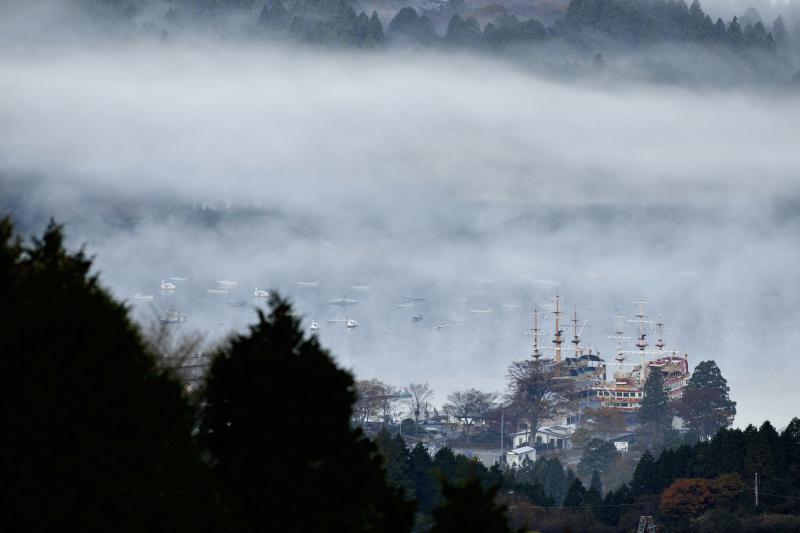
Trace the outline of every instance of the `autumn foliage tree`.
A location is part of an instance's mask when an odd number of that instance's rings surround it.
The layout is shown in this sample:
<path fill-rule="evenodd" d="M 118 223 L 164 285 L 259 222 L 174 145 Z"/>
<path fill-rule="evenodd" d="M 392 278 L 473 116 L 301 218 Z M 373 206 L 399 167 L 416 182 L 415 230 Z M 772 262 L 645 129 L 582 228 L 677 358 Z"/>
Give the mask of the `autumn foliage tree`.
<path fill-rule="evenodd" d="M 714 505 L 715 499 L 708 480 L 700 478 L 678 479 L 665 489 L 660 498 L 659 510 L 666 515 L 679 518 L 696 517 L 703 513 Z"/>

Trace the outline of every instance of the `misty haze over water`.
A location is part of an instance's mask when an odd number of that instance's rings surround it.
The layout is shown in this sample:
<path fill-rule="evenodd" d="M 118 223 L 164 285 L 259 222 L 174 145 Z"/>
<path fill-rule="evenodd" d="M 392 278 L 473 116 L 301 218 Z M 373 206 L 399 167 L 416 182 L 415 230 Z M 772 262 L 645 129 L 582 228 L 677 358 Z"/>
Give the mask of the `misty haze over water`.
<path fill-rule="evenodd" d="M 290 295 L 307 324 L 319 320 L 321 342 L 361 378 L 376 377 L 395 385 L 430 380 L 440 401 L 456 387 L 504 391 L 507 364 L 530 354 L 530 310 L 558 293 L 588 326 L 583 333 L 613 368 L 613 314 L 633 314 L 633 300 L 648 300 L 650 317 L 667 323 L 667 346 L 689 353 L 690 364 L 714 358 L 729 381 L 740 426 L 770 418 L 777 426 L 787 423 L 797 402 L 795 347 L 800 344 L 797 240 L 800 218 L 797 92 L 749 85 L 693 88 L 591 78 L 569 82 L 536 74 L 516 64 L 460 52 L 394 50 L 381 53 L 313 50 L 282 45 L 198 40 L 192 43 L 114 42 L 102 46 L 8 47 L 0 53 L 0 207 L 13 215 L 23 233 L 39 232 L 51 215 L 65 224 L 73 246 L 86 245 L 103 283 L 124 300 L 138 293 L 155 294 L 154 304 L 131 303 L 135 317 L 145 323 L 172 307 L 188 315 L 182 331 L 202 331 L 211 343 L 254 321 L 254 288 L 276 289 Z M 240 288 L 227 298 L 204 294 L 222 279 L 238 280 Z M 165 300 L 158 283 L 175 275 L 191 280 Z M 359 329 L 349 333 L 341 323 L 324 323 L 347 316 L 358 319 Z M 345 296 L 359 303 L 345 310 L 327 302 Z M 297 281 L 319 281 L 316 287 L 300 287 Z M 406 308 L 410 296 L 426 298 Z"/>

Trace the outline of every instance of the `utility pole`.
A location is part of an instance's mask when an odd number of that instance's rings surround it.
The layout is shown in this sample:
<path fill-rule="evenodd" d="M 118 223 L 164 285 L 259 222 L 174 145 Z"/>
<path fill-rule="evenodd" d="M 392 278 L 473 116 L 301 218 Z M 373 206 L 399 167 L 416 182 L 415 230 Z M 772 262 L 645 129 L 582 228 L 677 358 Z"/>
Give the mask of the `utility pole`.
<path fill-rule="evenodd" d="M 500 430 L 501 452 L 501 461 L 504 455 L 504 417 L 505 407 L 501 407 L 501 425 Z"/>
<path fill-rule="evenodd" d="M 754 495 L 754 505 L 757 510 L 759 503 L 758 498 L 759 500 L 759 474 L 755 473 Z"/>

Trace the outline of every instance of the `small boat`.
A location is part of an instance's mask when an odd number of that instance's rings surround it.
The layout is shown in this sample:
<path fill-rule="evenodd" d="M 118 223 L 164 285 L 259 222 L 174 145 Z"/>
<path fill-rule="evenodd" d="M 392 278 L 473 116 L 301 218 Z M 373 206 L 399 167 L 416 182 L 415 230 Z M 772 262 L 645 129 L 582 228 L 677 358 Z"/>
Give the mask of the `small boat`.
<path fill-rule="evenodd" d="M 227 295 L 231 292 L 227 289 L 207 289 L 207 294 L 212 295 Z"/>
<path fill-rule="evenodd" d="M 263 290 L 256 287 L 253 294 L 254 298 L 259 299 L 268 299 L 270 295 L 268 291 Z"/>
<path fill-rule="evenodd" d="M 165 324 L 177 324 L 182 323 L 186 320 L 185 316 L 176 311 L 167 311 L 160 319 L 160 321 Z"/>
<path fill-rule="evenodd" d="M 172 283 L 162 280 L 160 287 L 161 291 L 164 292 L 172 292 L 176 290 L 176 285 Z"/>
<path fill-rule="evenodd" d="M 135 301 L 142 302 L 149 302 L 154 300 L 154 299 L 153 295 L 151 295 L 140 293 L 138 293 L 133 296 L 133 300 Z"/>

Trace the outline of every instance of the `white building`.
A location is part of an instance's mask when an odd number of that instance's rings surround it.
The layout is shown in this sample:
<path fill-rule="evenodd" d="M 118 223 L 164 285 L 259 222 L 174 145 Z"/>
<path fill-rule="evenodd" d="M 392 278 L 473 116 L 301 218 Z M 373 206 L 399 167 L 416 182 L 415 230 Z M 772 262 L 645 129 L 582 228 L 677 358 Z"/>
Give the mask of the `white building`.
<path fill-rule="evenodd" d="M 506 452 L 506 464 L 510 467 L 519 467 L 527 459 L 533 462 L 536 460 L 536 451 L 533 447 L 527 446 L 523 446 Z"/>
<path fill-rule="evenodd" d="M 533 439 L 531 439 L 531 433 L 530 429 L 525 429 L 511 434 L 513 448 L 524 446 L 547 445 L 549 449 L 568 449 L 572 448 L 571 437 L 575 430 L 575 425 L 569 425 L 557 425 L 542 427 L 537 431 Z"/>

